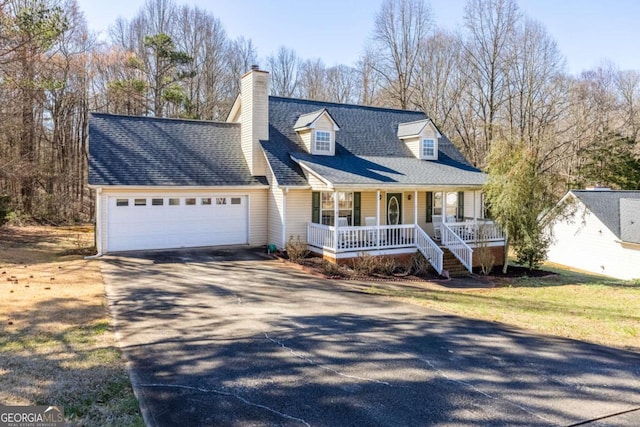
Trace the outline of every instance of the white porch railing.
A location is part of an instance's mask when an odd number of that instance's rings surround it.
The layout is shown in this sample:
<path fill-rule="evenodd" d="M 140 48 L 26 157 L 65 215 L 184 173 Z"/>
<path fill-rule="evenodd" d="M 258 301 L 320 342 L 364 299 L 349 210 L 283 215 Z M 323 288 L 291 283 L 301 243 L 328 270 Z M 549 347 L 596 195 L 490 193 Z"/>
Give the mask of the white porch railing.
<path fill-rule="evenodd" d="M 465 242 L 469 243 L 484 242 L 501 241 L 505 239 L 504 232 L 492 221 L 484 220 L 478 219 L 480 220 L 472 220 L 461 222 L 446 223 L 449 228 Z"/>
<path fill-rule="evenodd" d="M 459 235 L 454 232 L 450 226 L 450 223 L 442 223 L 441 230 L 441 234 L 442 242 L 467 269 L 468 271 L 472 271 L 472 255 L 473 251 L 471 247 L 465 243 L 465 242 Z"/>
<path fill-rule="evenodd" d="M 308 223 L 307 232 L 307 241 L 308 245 L 336 253 L 353 252 L 363 252 L 377 250 L 408 248 L 418 248 L 433 266 L 436 271 L 441 275 L 443 260 L 443 252 L 433 240 L 420 228 L 413 224 L 403 225 L 382 225 L 378 228 L 377 226 L 337 227 L 329 226 L 313 223 Z"/>
<path fill-rule="evenodd" d="M 418 249 L 425 257 L 439 274 L 442 274 L 443 264 L 443 252 L 435 242 L 419 227 L 415 227 L 416 239 L 416 245 Z"/>
<path fill-rule="evenodd" d="M 307 232 L 307 243 L 312 246 L 332 250 L 336 252 L 349 252 L 376 249 L 391 249 L 415 246 L 414 225 L 381 225 L 379 228 L 375 226 L 337 227 L 337 232 L 335 227 L 312 223 L 308 223 Z"/>

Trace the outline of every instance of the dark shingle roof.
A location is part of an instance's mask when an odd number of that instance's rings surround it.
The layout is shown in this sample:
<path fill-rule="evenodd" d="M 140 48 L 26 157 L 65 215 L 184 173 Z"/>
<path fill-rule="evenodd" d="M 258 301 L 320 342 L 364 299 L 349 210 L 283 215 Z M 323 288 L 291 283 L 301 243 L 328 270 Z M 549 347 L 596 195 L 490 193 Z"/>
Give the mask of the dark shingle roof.
<path fill-rule="evenodd" d="M 263 178 L 251 176 L 240 147 L 240 128 L 239 124 L 201 121 L 140 117 L 93 113 L 90 118 L 89 131 L 89 184 L 97 185 L 148 186 L 210 186 L 233 185 L 258 185 L 266 183 Z"/>
<path fill-rule="evenodd" d="M 623 191 L 601 190 L 572 190 L 571 193 L 576 197 L 619 239 L 623 240 L 621 233 L 621 199 L 640 199 L 640 191 Z M 640 221 L 640 212 L 629 213 L 633 215 Z"/>
<path fill-rule="evenodd" d="M 622 198 L 620 201 L 620 223 L 621 233 L 620 237 L 622 241 L 636 243 L 640 243 L 640 198 L 635 199 L 627 198 Z"/>
<path fill-rule="evenodd" d="M 269 141 L 261 142 L 268 160 L 280 185 L 308 185 L 301 169 L 291 157 L 299 160 L 302 164 L 335 184 L 373 184 L 378 183 L 406 185 L 482 185 L 487 176 L 473 168 L 446 137 L 439 138 L 439 161 L 425 161 L 416 159 L 409 149 L 397 136 L 398 124 L 427 119 L 426 115 L 420 112 L 274 97 L 269 97 Z M 336 156 L 315 156 L 307 153 L 302 141 L 294 129 L 294 125 L 300 116 L 317 111 L 325 107 L 342 129 L 336 133 Z"/>

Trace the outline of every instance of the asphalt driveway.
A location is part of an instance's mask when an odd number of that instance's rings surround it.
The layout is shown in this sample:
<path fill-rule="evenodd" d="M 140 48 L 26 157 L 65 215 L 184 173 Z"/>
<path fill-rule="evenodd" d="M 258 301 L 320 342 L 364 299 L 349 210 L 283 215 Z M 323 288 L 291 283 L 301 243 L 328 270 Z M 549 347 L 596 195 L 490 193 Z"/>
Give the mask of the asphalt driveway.
<path fill-rule="evenodd" d="M 586 426 L 635 426 L 640 424 L 640 354 L 578 342 L 539 336 L 487 322 L 466 319 L 358 292 L 354 285 L 315 278 L 260 256 L 257 252 L 220 249 L 145 254 L 103 258 L 103 271 L 109 304 L 123 350 L 131 363 L 132 381 L 149 426 L 299 426 L 491 426 L 573 425 L 600 417 Z"/>

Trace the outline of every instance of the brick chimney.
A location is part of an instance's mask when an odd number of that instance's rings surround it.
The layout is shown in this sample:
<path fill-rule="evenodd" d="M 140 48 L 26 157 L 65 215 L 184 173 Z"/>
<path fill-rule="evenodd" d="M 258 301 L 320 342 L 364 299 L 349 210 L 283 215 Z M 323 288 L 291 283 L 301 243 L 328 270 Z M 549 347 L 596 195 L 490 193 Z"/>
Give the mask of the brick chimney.
<path fill-rule="evenodd" d="M 260 70 L 257 65 L 252 65 L 251 70 L 242 76 L 241 81 L 241 111 L 240 115 L 241 131 L 241 144 L 243 153 L 248 164 L 251 174 L 255 176 L 263 176 L 267 174 L 267 165 L 260 144 L 260 140 L 268 140 L 268 129 L 269 116 L 268 107 L 269 79 L 269 73 L 265 71 Z"/>

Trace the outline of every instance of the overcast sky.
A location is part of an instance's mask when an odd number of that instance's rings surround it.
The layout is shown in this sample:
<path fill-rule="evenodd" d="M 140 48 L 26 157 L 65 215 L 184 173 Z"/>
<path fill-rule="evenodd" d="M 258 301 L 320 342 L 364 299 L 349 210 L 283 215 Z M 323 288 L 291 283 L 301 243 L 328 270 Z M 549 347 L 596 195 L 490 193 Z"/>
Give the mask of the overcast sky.
<path fill-rule="evenodd" d="M 302 59 L 321 58 L 327 66 L 342 64 L 352 65 L 357 61 L 372 30 L 374 17 L 382 0 L 326 0 L 319 2 L 304 0 L 224 0 L 192 1 L 175 0 L 179 4 L 198 5 L 220 19 L 231 38 L 242 36 L 253 39 L 260 58 L 264 58 L 283 45 L 294 50 Z M 640 0 L 516 0 L 521 9 L 531 17 L 543 23 L 567 59 L 567 71 L 574 74 L 598 65 L 604 60 L 610 60 L 622 69 L 640 69 L 640 24 Z M 129 19 L 136 15 L 145 0 L 77 0 L 85 15 L 90 29 L 105 34 L 108 27 L 119 17 Z M 461 25 L 465 0 L 430 0 L 436 26 L 453 30 Z"/>

